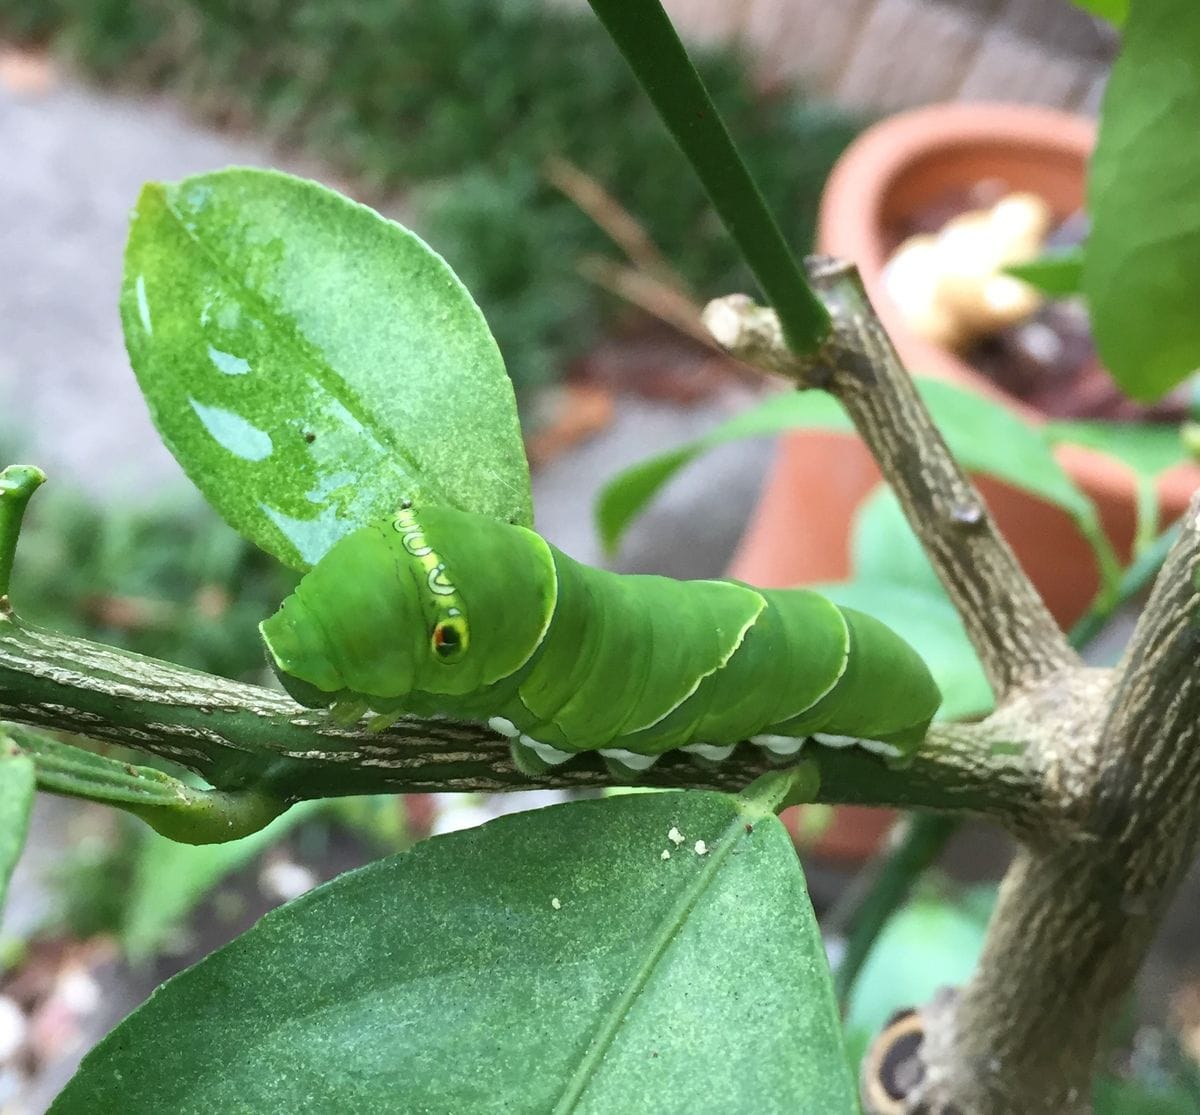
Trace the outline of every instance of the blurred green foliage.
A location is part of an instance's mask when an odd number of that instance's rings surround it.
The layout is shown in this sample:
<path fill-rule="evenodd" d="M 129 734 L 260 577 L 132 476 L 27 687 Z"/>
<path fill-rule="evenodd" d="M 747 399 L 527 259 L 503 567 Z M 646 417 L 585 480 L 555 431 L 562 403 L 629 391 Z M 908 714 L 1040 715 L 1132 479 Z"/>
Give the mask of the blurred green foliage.
<path fill-rule="evenodd" d="M 144 507 L 102 508 L 77 496 L 46 489 L 32 502 L 21 537 L 13 583 L 13 602 L 23 619 L 65 633 L 76 634 L 227 677 L 261 681 L 267 668 L 256 625 L 274 610 L 295 583 L 295 575 L 239 537 L 192 492 Z M 0 459 L 10 457 L 0 441 Z"/>
<path fill-rule="evenodd" d="M 146 505 L 101 506 L 50 485 L 42 489 L 31 503 L 20 538 L 13 583 L 13 601 L 22 619 L 54 630 L 80 635 L 234 679 L 268 682 L 270 676 L 256 626 L 293 588 L 298 576 L 235 534 L 195 492 L 184 488 Z M 114 814 L 106 824 L 82 821 L 46 882 L 57 896 L 41 932 L 67 932 L 82 939 L 102 932 L 117 935 L 130 956 L 144 958 L 158 949 L 218 883 L 304 820 L 326 832 L 331 823 L 352 831 L 360 850 L 354 862 L 406 847 L 411 840 L 402 798 L 389 796 L 317 803 L 288 813 L 278 823 L 246 840 L 207 847 L 174 844 L 132 817 Z M 24 458 L 19 439 L 0 435 L 0 463 Z M 121 749 L 73 738 L 69 742 L 110 754 L 124 754 Z M 136 762 L 167 766 L 139 753 L 127 753 Z"/>
<path fill-rule="evenodd" d="M 255 126 L 280 143 L 302 147 L 350 174 L 374 200 L 416 187 L 414 223 L 458 272 L 487 313 L 518 389 L 553 380 L 588 345 L 613 306 L 574 271 L 581 255 L 612 250 L 602 233 L 539 175 L 548 155 L 566 157 L 602 184 L 640 221 L 700 298 L 751 287 L 749 275 L 678 150 L 599 24 L 588 12 L 569 11 L 534 0 L 352 0 L 334 5 L 302 0 L 0 0 L 0 34 L 23 41 L 49 42 L 90 76 L 126 87 L 168 89 L 212 122 Z M 807 101 L 794 89 L 757 90 L 740 55 L 729 49 L 695 54 L 703 77 L 788 238 L 803 250 L 812 243 L 817 202 L 829 168 L 858 129 L 858 122 Z"/>

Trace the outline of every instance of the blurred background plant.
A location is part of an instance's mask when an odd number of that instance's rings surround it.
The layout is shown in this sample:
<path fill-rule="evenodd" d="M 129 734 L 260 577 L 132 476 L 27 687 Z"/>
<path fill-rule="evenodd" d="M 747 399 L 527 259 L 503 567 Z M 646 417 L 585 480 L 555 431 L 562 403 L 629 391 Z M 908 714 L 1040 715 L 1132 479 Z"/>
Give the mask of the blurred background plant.
<path fill-rule="evenodd" d="M 69 490 L 52 485 L 31 512 L 22 539 L 20 570 L 24 613 L 31 622 L 55 630 L 80 635 L 231 678 L 262 682 L 266 672 L 255 626 L 292 589 L 296 576 L 236 534 L 193 492 L 183 492 L 140 507 L 113 508 L 89 502 Z M 0 437 L 0 458 L 22 460 L 29 454 L 15 439 Z"/>
<path fill-rule="evenodd" d="M 53 485 L 26 520 L 19 571 L 23 616 L 31 623 L 184 664 L 231 679 L 266 682 L 268 675 L 256 626 L 294 586 L 296 575 L 234 533 L 195 492 L 186 490 L 144 506 L 99 506 Z M 301 806 L 250 839 L 199 848 L 168 841 L 134 818 L 81 803 L 59 806 L 55 816 L 70 831 L 69 851 L 50 867 L 43 911 L 0 949 L 0 995 L 6 970 L 13 969 L 31 941 L 113 939 L 126 959 L 143 965 L 165 952 L 161 976 L 252 923 L 264 910 L 324 878 L 299 862 L 346 866 L 408 846 L 411 832 L 403 799 L 385 797 Z M 184 929 L 191 914 L 230 875 L 229 893 L 210 910 L 210 930 L 198 938 Z M 114 746 L 72 737 L 74 745 L 143 762 L 145 758 Z M 26 457 L 18 438 L 0 435 L 0 457 L 14 461 Z M 257 856 L 274 847 L 270 858 L 251 871 Z"/>

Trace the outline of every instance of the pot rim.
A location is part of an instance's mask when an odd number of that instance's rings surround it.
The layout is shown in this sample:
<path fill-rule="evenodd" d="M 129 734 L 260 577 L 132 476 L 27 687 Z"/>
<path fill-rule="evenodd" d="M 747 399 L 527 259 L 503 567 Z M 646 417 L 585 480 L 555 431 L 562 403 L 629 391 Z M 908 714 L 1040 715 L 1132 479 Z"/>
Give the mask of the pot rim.
<path fill-rule="evenodd" d="M 955 102 L 929 105 L 897 113 L 868 128 L 844 152 L 831 173 L 822 196 L 818 220 L 818 251 L 855 261 L 868 292 L 890 334 L 904 339 L 899 346 L 906 366 L 919 366 L 922 373 L 966 386 L 1004 406 L 1034 425 L 1047 422 L 1045 413 L 1005 393 L 953 353 L 906 332 L 889 300 L 881 296 L 881 273 L 886 260 L 882 232 L 885 203 L 900 177 L 914 164 L 947 151 L 975 146 L 1053 149 L 1078 158 L 1082 175 L 1095 142 L 1096 121 L 1080 114 L 1029 104 L 997 102 Z M 1135 473 L 1115 459 L 1079 446 L 1058 446 L 1056 456 L 1074 479 L 1089 491 L 1127 500 L 1135 495 Z M 1200 484 L 1200 466 L 1185 461 L 1160 475 L 1157 485 L 1163 512 L 1172 518 L 1181 513 Z"/>

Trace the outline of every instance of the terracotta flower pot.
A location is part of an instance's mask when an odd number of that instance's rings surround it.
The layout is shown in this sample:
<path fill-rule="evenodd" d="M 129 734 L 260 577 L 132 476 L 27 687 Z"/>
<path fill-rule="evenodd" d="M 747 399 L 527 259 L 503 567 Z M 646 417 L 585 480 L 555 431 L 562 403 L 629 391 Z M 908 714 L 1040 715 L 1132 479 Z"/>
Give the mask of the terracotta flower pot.
<path fill-rule="evenodd" d="M 882 287 L 881 273 L 904 218 L 982 180 L 999 178 L 1014 190 L 1028 190 L 1043 196 L 1061 219 L 1083 206 L 1087 160 L 1094 142 L 1095 124 L 1084 117 L 1029 106 L 963 103 L 931 106 L 900 114 L 866 131 L 847 151 L 833 171 L 823 197 L 819 228 L 819 250 L 856 262 L 866 287 L 905 364 L 915 372 L 945 379 L 993 398 L 1034 423 L 1044 420 L 1041 414 L 1000 391 L 958 356 L 908 332 Z M 844 578 L 848 573 L 848 543 L 854 512 L 881 478 L 869 454 L 857 439 L 838 435 L 798 433 L 783 438 L 761 499 L 733 562 L 731 575 L 768 587 Z M 1058 621 L 1066 627 L 1082 615 L 1098 588 L 1098 575 L 1090 547 L 1066 513 L 986 476 L 977 481 L 1000 527 Z M 1083 448 L 1062 447 L 1055 453 L 1077 485 L 1096 503 L 1104 528 L 1124 560 L 1128 558 L 1135 530 L 1135 480 L 1123 466 Z M 883 811 L 844 807 L 816 850 L 841 859 L 873 847 L 888 817 Z M 1159 488 L 1163 520 L 1177 519 L 1200 484 L 1200 468 L 1186 464 L 1163 476 Z"/>
<path fill-rule="evenodd" d="M 1081 208 L 1084 198 L 1086 164 L 1094 139 L 1094 123 L 1087 118 L 1030 106 L 963 103 L 933 106 L 903 113 L 868 130 L 849 149 L 832 172 L 823 197 L 819 228 L 819 250 L 855 261 L 878 311 L 907 366 L 917 373 L 942 378 L 992 397 L 1033 423 L 1043 421 L 1041 414 L 1000 391 L 961 358 L 908 332 L 882 288 L 881 273 L 902 218 L 984 178 L 999 178 L 1015 189 L 1040 193 L 1062 218 Z M 767 587 L 839 578 L 848 574 L 847 542 L 854 511 L 880 479 L 873 462 L 858 440 L 837 435 L 797 433 L 784 438 L 755 515 L 734 559 L 732 574 Z M 1098 586 L 1097 573 L 1090 549 L 1066 514 L 995 480 L 980 477 L 979 484 L 1000 527 L 1060 623 L 1069 624 L 1082 615 Z M 1135 526 L 1135 480 L 1124 467 L 1100 454 L 1066 445 L 1055 453 L 1073 479 L 1096 503 L 1106 531 L 1122 555 L 1128 557 Z M 1164 522 L 1177 518 L 1200 483 L 1200 467 L 1185 464 L 1165 474 L 1158 487 Z"/>

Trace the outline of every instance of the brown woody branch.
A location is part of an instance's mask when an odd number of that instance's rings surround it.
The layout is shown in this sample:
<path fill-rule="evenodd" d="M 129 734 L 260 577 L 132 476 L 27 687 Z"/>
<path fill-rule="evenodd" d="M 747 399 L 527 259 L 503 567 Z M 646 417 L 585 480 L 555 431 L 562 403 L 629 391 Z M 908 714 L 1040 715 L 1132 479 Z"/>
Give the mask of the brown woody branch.
<path fill-rule="evenodd" d="M 1101 1041 L 1141 963 L 1170 898 L 1196 854 L 1200 830 L 1200 495 L 1196 496 L 1115 679 L 1109 699 L 1095 702 L 1088 716 L 1042 737 L 1041 749 L 1051 752 L 1062 813 L 1074 823 L 1061 837 L 1026 847 L 1006 879 L 978 970 L 959 996 L 934 1009 L 928 1021 L 927 1082 L 921 1097 L 934 1108 L 953 1102 L 963 1111 L 1082 1112 L 1090 1110 L 1090 1078 Z"/>
<path fill-rule="evenodd" d="M 774 311 L 756 306 L 741 295 L 715 301 L 705 311 L 705 321 L 723 346 L 737 357 L 793 379 L 803 388 L 824 388 L 840 400 L 897 495 L 909 521 L 957 609 L 1000 702 L 1011 692 L 1078 665 L 1078 660 L 992 520 L 978 491 L 951 455 L 874 312 L 854 267 L 840 261 L 816 258 L 809 261 L 810 278 L 833 318 L 834 330 L 828 343 L 812 357 L 798 357 L 787 349 Z"/>
<path fill-rule="evenodd" d="M 619 785 L 594 755 L 585 755 L 534 779 L 513 767 L 506 743 L 484 726 L 444 720 L 405 719 L 383 732 L 370 732 L 362 725 L 338 725 L 326 713 L 304 710 L 276 691 L 223 679 L 84 640 L 38 631 L 11 619 L 0 621 L 0 719 L 70 732 L 129 746 L 179 762 L 226 791 L 252 787 L 285 799 L 386 792 L 499 791 L 554 788 L 583 789 Z M 937 725 L 911 765 L 896 771 L 857 749 L 813 748 L 821 772 L 820 801 L 929 808 L 996 818 L 1018 830 L 1028 827 L 1036 815 L 1037 787 L 1033 772 L 1007 725 Z M 748 745 L 720 765 L 701 767 L 680 754 L 667 754 L 642 779 L 644 785 L 738 791 L 772 767 L 762 750 Z"/>

